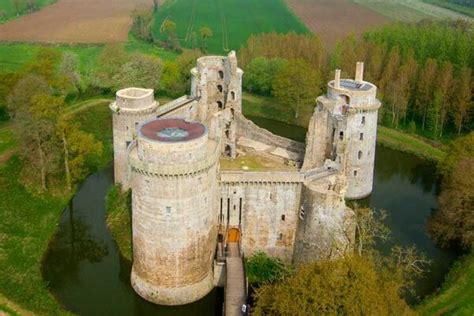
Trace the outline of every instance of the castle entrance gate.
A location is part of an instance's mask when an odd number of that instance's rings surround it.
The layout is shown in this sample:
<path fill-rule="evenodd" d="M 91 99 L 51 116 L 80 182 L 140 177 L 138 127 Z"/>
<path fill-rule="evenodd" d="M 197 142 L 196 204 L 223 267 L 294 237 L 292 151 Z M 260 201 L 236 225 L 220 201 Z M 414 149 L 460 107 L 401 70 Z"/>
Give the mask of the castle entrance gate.
<path fill-rule="evenodd" d="M 227 237 L 227 241 L 228 243 L 233 242 L 239 242 L 240 240 L 240 230 L 237 228 L 229 228 L 228 230 Z"/>

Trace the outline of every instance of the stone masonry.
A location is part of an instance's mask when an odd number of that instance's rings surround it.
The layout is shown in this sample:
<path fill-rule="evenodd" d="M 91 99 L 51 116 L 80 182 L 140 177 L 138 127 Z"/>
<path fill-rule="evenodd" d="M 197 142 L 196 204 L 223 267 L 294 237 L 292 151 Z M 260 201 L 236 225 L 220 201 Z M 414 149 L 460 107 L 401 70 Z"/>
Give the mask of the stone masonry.
<path fill-rule="evenodd" d="M 353 211 L 345 205 L 345 199 L 358 199 L 368 195 L 372 192 L 377 122 L 377 113 L 381 103 L 376 98 L 376 86 L 363 80 L 363 63 L 357 63 L 355 79 L 341 79 L 339 69 L 335 73 L 335 79 L 328 83 L 327 94 L 316 99 L 314 113 L 310 122 L 305 144 L 277 136 L 247 120 L 242 113 L 242 70 L 238 69 L 235 51 L 226 56 L 207 56 L 198 59 L 196 67 L 191 70 L 192 81 L 190 94 L 161 106 L 153 100 L 153 90 L 131 88 L 118 91 L 116 101 L 110 105 L 113 115 L 115 181 L 132 190 L 132 216 L 133 264 L 131 282 L 136 292 L 144 298 L 157 304 L 172 305 L 186 304 L 198 300 L 223 283 L 223 250 L 227 241 L 238 241 L 246 257 L 257 251 L 263 251 L 272 256 L 297 263 L 337 256 L 349 250 L 354 236 Z M 220 169 L 220 158 L 232 159 L 250 152 L 288 167 L 281 170 L 237 171 Z"/>

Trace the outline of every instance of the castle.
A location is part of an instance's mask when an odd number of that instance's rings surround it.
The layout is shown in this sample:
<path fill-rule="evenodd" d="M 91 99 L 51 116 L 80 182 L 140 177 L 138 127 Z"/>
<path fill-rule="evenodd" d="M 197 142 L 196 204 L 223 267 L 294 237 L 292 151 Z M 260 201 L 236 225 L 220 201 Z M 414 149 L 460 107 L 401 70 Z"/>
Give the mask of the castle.
<path fill-rule="evenodd" d="M 360 199 L 372 192 L 378 109 L 381 104 L 376 98 L 376 86 L 363 80 L 363 63 L 357 63 L 355 79 L 341 79 L 339 69 L 335 73 L 335 79 L 328 83 L 326 95 L 318 97 L 304 144 L 275 135 L 256 125 L 242 115 L 242 70 L 238 68 L 235 52 L 223 56 L 200 57 L 192 71 L 191 93 L 161 106 L 154 99 L 153 89 L 127 88 L 117 92 L 116 101 L 112 103 L 115 181 L 132 190 L 132 224 L 133 264 L 131 282 L 136 292 L 146 299 L 159 304 L 174 305 L 190 303 L 203 297 L 217 285 L 222 285 L 224 246 L 227 242 L 238 242 L 246 256 L 259 250 L 286 261 L 301 262 L 335 256 L 348 248 L 354 236 L 353 211 L 345 205 L 345 199 Z M 224 168 L 242 157 L 260 157 L 272 164 L 251 171 L 246 168 Z"/>

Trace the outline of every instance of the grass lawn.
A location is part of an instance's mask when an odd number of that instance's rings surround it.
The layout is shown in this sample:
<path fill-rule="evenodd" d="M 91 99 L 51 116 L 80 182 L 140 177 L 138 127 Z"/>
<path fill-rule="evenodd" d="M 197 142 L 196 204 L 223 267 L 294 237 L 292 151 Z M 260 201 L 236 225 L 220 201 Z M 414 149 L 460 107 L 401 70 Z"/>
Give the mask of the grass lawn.
<path fill-rule="evenodd" d="M 470 316 L 474 315 L 474 252 L 471 251 L 471 253 L 457 262 L 448 274 L 439 294 L 424 300 L 422 304 L 417 307 L 416 310 L 420 315 L 461 315 Z"/>
<path fill-rule="evenodd" d="M 432 4 L 458 12 L 474 18 L 474 7 L 465 5 L 458 4 L 450 0 L 423 0 L 424 2 Z"/>
<path fill-rule="evenodd" d="M 246 42 L 248 37 L 253 34 L 276 31 L 282 33 L 293 31 L 304 34 L 309 32 L 302 22 L 290 11 L 283 0 L 182 0 L 171 0 L 164 3 L 155 18 L 153 29 L 154 35 L 162 39 L 166 39 L 165 35 L 160 33 L 160 26 L 165 19 L 169 19 L 176 23 L 178 37 L 183 47 L 193 48 L 193 32 L 196 36 L 196 42 L 200 42 L 199 29 L 204 26 L 211 28 L 213 35 L 208 41 L 208 51 L 220 54 L 230 50 L 237 50 Z"/>
<path fill-rule="evenodd" d="M 16 9 L 14 5 L 14 1 L 8 0 L 0 0 L 0 23 L 3 23 L 12 19 L 17 18 L 17 14 Z M 56 2 L 56 0 L 36 0 L 36 5 L 38 9 L 40 9 L 45 6 Z M 28 14 L 26 3 L 26 1 L 19 1 L 20 5 L 19 7 L 20 15 Z"/>
<path fill-rule="evenodd" d="M 428 142 L 427 140 L 417 136 L 379 125 L 378 127 L 377 142 L 382 145 L 394 149 L 413 154 L 422 158 L 434 161 L 438 161 L 443 159 L 446 153 L 440 148 L 435 147 Z"/>
<path fill-rule="evenodd" d="M 97 57 L 103 49 L 104 45 L 89 45 L 83 44 L 79 45 L 59 45 L 53 44 L 49 45 L 43 44 L 17 43 L 6 43 L 4 42 L 0 44 L 0 71 L 15 71 L 20 69 L 27 63 L 33 59 L 40 47 L 49 47 L 62 52 L 71 52 L 77 55 L 79 60 L 79 71 L 83 74 L 87 74 L 94 70 L 97 66 Z M 145 42 L 136 39 L 130 36 L 128 41 L 125 45 L 127 52 L 138 52 L 146 54 L 155 55 L 165 60 L 171 60 L 176 58 L 177 54 L 163 49 Z"/>

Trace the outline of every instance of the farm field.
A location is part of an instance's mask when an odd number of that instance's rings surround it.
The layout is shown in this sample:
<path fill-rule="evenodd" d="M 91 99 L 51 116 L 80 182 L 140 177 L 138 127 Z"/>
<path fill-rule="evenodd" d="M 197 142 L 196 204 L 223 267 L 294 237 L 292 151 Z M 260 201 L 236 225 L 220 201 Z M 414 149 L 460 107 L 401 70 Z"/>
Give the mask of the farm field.
<path fill-rule="evenodd" d="M 5 0 L 0 0 L 0 23 L 3 23 L 9 20 L 17 18 L 17 12 L 15 7 L 13 3 L 15 1 Z M 36 0 L 36 6 L 38 10 L 46 6 L 55 2 L 57 0 Z M 26 2 L 20 2 L 19 9 L 19 14 L 20 16 L 31 13 L 27 9 Z"/>
<path fill-rule="evenodd" d="M 311 31 L 319 35 L 327 47 L 333 47 L 337 41 L 352 33 L 360 34 L 368 29 L 388 22 L 388 19 L 364 7 L 346 0 L 286 0 L 289 6 L 293 11 L 307 26 Z"/>
<path fill-rule="evenodd" d="M 462 5 L 455 3 L 449 0 L 423 0 L 424 2 L 432 4 L 458 12 L 462 14 L 464 14 L 474 18 L 474 7 L 470 7 L 466 5 Z"/>
<path fill-rule="evenodd" d="M 208 51 L 212 53 L 223 53 L 230 50 L 238 50 L 251 34 L 261 33 L 274 31 L 284 33 L 291 31 L 299 33 L 308 33 L 307 29 L 304 25 L 288 8 L 283 0 L 195 0 L 169 0 L 162 6 L 154 21 L 153 32 L 155 36 L 162 39 L 166 38 L 164 34 L 160 34 L 160 27 L 165 19 L 169 19 L 176 23 L 176 31 L 182 47 L 193 48 L 193 43 L 200 42 L 199 29 L 204 26 L 211 28 L 213 35 L 208 41 Z"/>
<path fill-rule="evenodd" d="M 418 0 L 393 0 L 389 1 L 383 0 L 352 0 L 352 1 L 365 7 L 375 12 L 392 20 L 407 22 L 415 22 L 425 18 L 438 19 L 464 19 L 474 21 L 473 19 L 465 15 L 452 10 Z"/>
<path fill-rule="evenodd" d="M 129 13 L 138 5 L 151 5 L 151 0 L 59 0 L 59 1 L 41 10 L 0 25 L 0 41 L 40 42 L 45 43 L 99 43 L 122 42 L 127 41 L 129 28 L 132 21 Z"/>

